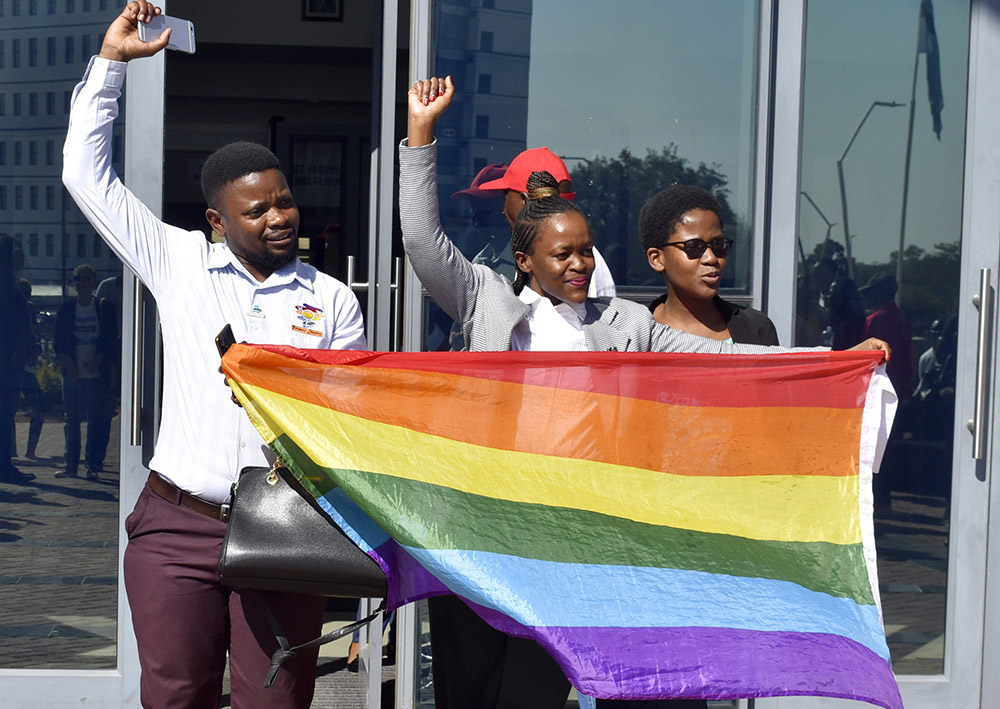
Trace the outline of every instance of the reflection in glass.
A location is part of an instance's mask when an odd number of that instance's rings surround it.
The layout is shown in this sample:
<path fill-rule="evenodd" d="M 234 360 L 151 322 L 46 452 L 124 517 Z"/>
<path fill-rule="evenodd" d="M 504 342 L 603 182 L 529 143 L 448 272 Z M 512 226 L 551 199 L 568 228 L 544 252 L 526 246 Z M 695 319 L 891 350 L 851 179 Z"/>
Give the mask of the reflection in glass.
<path fill-rule="evenodd" d="M 570 169 L 578 204 L 589 218 L 595 242 L 607 261 L 621 293 L 649 301 L 664 288 L 662 278 L 650 269 L 638 242 L 637 213 L 647 198 L 674 182 L 700 184 L 724 199 L 726 235 L 737 239 L 724 287 L 749 292 L 756 95 L 758 3 L 632 1 L 611 3 L 584 0 L 567 13 L 565 4 L 544 0 L 506 4 L 501 10 L 445 0 L 434 4 L 434 74 L 453 76 L 458 90 L 456 104 L 438 123 L 442 222 L 446 232 L 470 259 L 492 243 L 510 241 L 506 224 L 475 222 L 466 200 L 448 198 L 469 186 L 478 172 L 488 165 L 507 163 L 523 149 L 546 146 L 562 157 Z M 480 200 L 492 204 L 499 213 L 503 200 Z M 701 32 L 689 31 L 693 27 L 711 28 Z"/>
<path fill-rule="evenodd" d="M 800 212 L 796 344 L 842 348 L 871 335 L 887 340 L 895 350 L 887 372 L 902 402 L 879 475 L 875 478 L 875 521 L 881 592 L 887 635 L 896 674 L 937 674 L 943 672 L 950 499 L 961 228 L 969 5 L 927 2 L 846 3 L 826 1 L 810 3 L 807 26 L 802 159 L 802 201 Z"/>
<path fill-rule="evenodd" d="M 116 667 L 119 461 L 118 404 L 120 373 L 121 266 L 65 194 L 60 180 L 61 156 L 71 92 L 119 5 L 88 3 L 71 16 L 58 12 L 63 3 L 22 4 L 39 11 L 18 12 L 12 3 L 0 29 L 0 230 L 15 240 L 14 274 L 29 310 L 28 329 L 22 341 L 11 463 L 22 473 L 0 484 L 0 636 L 0 668 L 108 669 Z M 119 133 L 115 133 L 115 155 L 122 156 Z"/>

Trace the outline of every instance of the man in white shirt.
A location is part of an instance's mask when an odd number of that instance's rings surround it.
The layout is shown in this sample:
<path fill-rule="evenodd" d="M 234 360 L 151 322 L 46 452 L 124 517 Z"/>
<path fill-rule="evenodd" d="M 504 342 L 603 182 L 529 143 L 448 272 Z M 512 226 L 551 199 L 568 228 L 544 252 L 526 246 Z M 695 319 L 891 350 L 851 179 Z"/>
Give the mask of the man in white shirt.
<path fill-rule="evenodd" d="M 137 26 L 161 11 L 145 0 L 133 0 L 109 27 L 99 56 L 93 59 L 74 93 L 64 156 L 63 182 L 83 212 L 123 262 L 146 284 L 158 302 L 164 351 L 162 419 L 148 483 L 126 523 L 129 539 L 123 570 L 142 664 L 141 695 L 143 706 L 168 707 L 219 706 L 227 650 L 229 654 L 232 705 L 243 707 L 309 707 L 313 692 L 317 651 L 302 653 L 285 664 L 269 690 L 262 687 L 276 642 L 268 628 L 259 596 L 228 589 L 219 582 L 217 564 L 228 511 L 230 488 L 244 466 L 269 464 L 273 456 L 242 411 L 233 404 L 221 375 L 213 337 L 229 322 L 237 340 L 312 348 L 355 349 L 366 347 L 359 302 L 347 287 L 297 259 L 298 211 L 275 156 L 261 146 L 245 143 L 227 145 L 208 158 L 201 174 L 209 224 L 227 243 L 211 244 L 202 232 L 190 232 L 162 223 L 122 185 L 111 165 L 111 133 L 127 61 L 163 50 L 169 35 L 147 44 L 138 39 Z M 263 594 L 294 645 L 320 634 L 324 598 Z"/>

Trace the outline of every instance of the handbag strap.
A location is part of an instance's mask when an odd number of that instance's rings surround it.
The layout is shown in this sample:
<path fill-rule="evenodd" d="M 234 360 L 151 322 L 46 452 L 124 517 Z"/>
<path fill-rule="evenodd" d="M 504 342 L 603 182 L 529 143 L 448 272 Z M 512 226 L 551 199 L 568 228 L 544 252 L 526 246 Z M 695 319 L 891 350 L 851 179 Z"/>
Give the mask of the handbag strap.
<path fill-rule="evenodd" d="M 260 599 L 264 606 L 267 618 L 273 632 L 279 644 L 279 648 L 272 654 L 271 665 L 264 683 L 265 688 L 271 687 L 280 668 L 285 661 L 293 657 L 301 650 L 322 645 L 340 638 L 369 623 L 385 610 L 387 600 L 383 598 L 378 608 L 368 616 L 364 618 L 307 642 L 292 647 L 289 643 L 287 636 L 277 618 L 272 612 L 262 595 Z"/>

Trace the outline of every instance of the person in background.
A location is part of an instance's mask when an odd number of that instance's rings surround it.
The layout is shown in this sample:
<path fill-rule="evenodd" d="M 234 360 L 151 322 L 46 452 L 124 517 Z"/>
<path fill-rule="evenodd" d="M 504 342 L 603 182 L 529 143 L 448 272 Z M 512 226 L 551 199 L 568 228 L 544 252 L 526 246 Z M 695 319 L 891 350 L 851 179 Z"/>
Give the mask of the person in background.
<path fill-rule="evenodd" d="M 685 185 L 672 185 L 653 196 L 641 209 L 639 219 L 639 237 L 651 267 L 662 274 L 667 284 L 667 292 L 656 299 L 649 306 L 655 320 L 659 323 L 700 336 L 729 342 L 766 345 L 779 345 L 775 326 L 764 313 L 726 301 L 718 295 L 733 240 L 724 236 L 721 219 L 722 208 L 715 196 L 701 187 Z"/>
<path fill-rule="evenodd" d="M 479 190 L 484 193 L 501 191 L 504 198 L 503 213 L 512 229 L 518 216 L 528 201 L 527 190 L 527 182 L 532 172 L 547 172 L 554 177 L 558 184 L 559 195 L 568 200 L 574 200 L 576 196 L 569 173 L 563 160 L 546 147 L 524 150 L 514 158 L 501 177 L 484 182 L 479 185 Z M 611 273 L 603 257 L 596 246 L 592 249 L 595 262 L 595 266 L 590 281 L 588 296 L 592 298 L 607 297 L 612 298 L 616 296 L 616 287 Z"/>
<path fill-rule="evenodd" d="M 864 323 L 864 337 L 876 337 L 889 343 L 896 355 L 886 367 L 887 373 L 902 403 L 909 398 L 911 391 L 911 358 L 912 336 L 911 326 L 908 318 L 895 302 L 898 285 L 894 276 L 884 272 L 879 272 L 872 276 L 868 283 L 859 290 L 866 304 L 871 310 Z"/>
<path fill-rule="evenodd" d="M 25 456 L 30 459 L 36 459 L 36 450 L 44 421 L 45 405 L 45 399 L 37 377 L 37 368 L 41 350 L 40 337 L 38 332 L 37 317 L 37 312 L 31 300 L 32 290 L 32 284 L 26 278 L 21 278 L 17 283 L 28 306 L 29 318 L 29 350 L 24 368 L 23 380 L 21 391 L 26 403 L 29 417 L 29 430 L 27 439 Z"/>
<path fill-rule="evenodd" d="M 14 484 L 24 484 L 34 479 L 34 474 L 20 472 L 11 462 L 13 454 L 11 433 L 18 404 L 24 369 L 30 350 L 30 326 L 28 305 L 15 279 L 16 252 L 20 250 L 18 242 L 9 235 L 0 233 L 0 482 Z"/>
<path fill-rule="evenodd" d="M 87 479 L 99 481 L 109 439 L 109 419 L 106 413 L 106 400 L 109 383 L 109 367 L 113 357 L 116 330 L 115 315 L 109 307 L 102 307 L 92 295 L 97 284 L 95 268 L 83 263 L 73 270 L 73 277 L 77 295 L 63 302 L 56 313 L 54 333 L 54 350 L 62 365 L 62 390 L 64 409 L 65 467 L 54 475 L 59 478 L 77 477 L 81 450 L 81 424 L 86 420 L 87 432 L 85 455 Z"/>
<path fill-rule="evenodd" d="M 169 38 L 169 29 L 149 44 L 138 39 L 137 26 L 162 12 L 151 2 L 132 0 L 108 28 L 99 55 L 91 60 L 82 82 L 74 90 L 64 151 L 63 181 L 78 206 L 122 262 L 140 278 L 157 301 L 163 344 L 162 415 L 147 482 L 124 526 L 129 538 L 122 566 L 141 666 L 140 697 L 142 705 L 162 709 L 220 706 L 228 655 L 231 704 L 240 708 L 306 709 L 312 703 L 318 648 L 301 652 L 283 665 L 270 689 L 263 686 L 277 642 L 269 626 L 264 605 L 274 614 L 293 645 L 320 635 L 325 598 L 277 593 L 247 593 L 222 585 L 218 571 L 220 548 L 227 526 L 230 489 L 244 467 L 271 465 L 275 458 L 241 408 L 234 406 L 220 371 L 214 337 L 229 323 L 237 340 L 318 349 L 361 349 L 366 346 L 359 301 L 345 285 L 298 259 L 299 212 L 277 158 L 265 147 L 244 141 L 223 146 L 204 161 L 201 176 L 208 225 L 225 243 L 212 243 L 202 231 L 188 231 L 162 222 L 124 186 L 112 167 L 112 128 L 129 60 L 161 52 Z"/>

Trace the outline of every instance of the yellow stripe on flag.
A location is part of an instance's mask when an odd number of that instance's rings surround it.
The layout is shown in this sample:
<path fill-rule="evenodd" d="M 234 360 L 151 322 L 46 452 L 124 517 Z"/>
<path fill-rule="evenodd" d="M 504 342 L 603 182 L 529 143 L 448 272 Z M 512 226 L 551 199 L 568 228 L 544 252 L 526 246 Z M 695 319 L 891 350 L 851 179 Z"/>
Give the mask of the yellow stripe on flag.
<path fill-rule="evenodd" d="M 657 525 L 751 538 L 793 542 L 820 541 L 838 544 L 860 543 L 862 534 L 857 522 L 858 484 L 857 476 L 784 475 L 716 476 L 696 458 L 677 456 L 678 463 L 695 467 L 681 474 L 654 471 L 599 462 L 487 448 L 348 415 L 262 388 L 234 382 L 234 389 L 267 442 L 284 432 L 319 466 L 388 475 L 514 502 L 580 509 Z M 752 455 L 752 451 L 729 453 L 721 451 L 718 463 L 731 468 L 745 466 L 738 456 Z M 281 431 L 272 421 L 296 421 L 295 431 Z M 345 441 L 342 447 L 331 446 L 329 441 Z M 249 406 L 248 396 L 257 403 Z"/>

